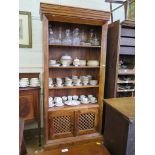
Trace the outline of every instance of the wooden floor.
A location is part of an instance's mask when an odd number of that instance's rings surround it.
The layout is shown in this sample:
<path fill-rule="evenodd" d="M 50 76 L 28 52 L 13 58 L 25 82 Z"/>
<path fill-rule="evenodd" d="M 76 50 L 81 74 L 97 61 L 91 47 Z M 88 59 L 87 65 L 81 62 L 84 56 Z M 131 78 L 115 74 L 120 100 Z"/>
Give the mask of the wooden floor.
<path fill-rule="evenodd" d="M 41 155 L 110 155 L 110 154 L 107 150 L 102 144 L 94 143 L 87 143 L 89 144 L 78 145 L 73 147 L 67 148 L 56 149 L 51 151 L 46 151 L 38 153 L 36 154 Z M 69 149 L 68 150 L 67 152 L 61 152 L 65 149 Z M 35 154 L 29 154 L 32 155 L 37 155 Z"/>

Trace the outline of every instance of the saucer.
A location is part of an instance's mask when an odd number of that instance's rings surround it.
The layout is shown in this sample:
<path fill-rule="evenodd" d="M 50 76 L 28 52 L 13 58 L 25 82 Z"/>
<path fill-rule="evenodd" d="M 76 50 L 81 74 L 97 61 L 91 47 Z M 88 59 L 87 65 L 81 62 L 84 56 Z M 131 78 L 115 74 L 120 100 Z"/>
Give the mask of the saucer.
<path fill-rule="evenodd" d="M 39 87 L 41 85 L 28 85 L 31 87 Z"/>
<path fill-rule="evenodd" d="M 55 106 L 59 107 L 64 106 L 64 103 L 58 104 L 56 102 Z"/>
<path fill-rule="evenodd" d="M 55 105 L 54 104 L 50 104 L 49 107 L 54 107 Z"/>
<path fill-rule="evenodd" d="M 54 85 L 57 87 L 63 87 L 63 85 Z"/>
<path fill-rule="evenodd" d="M 60 66 L 60 64 L 49 64 L 49 66 Z"/>
<path fill-rule="evenodd" d="M 30 86 L 28 85 L 23 85 L 21 86 L 22 85 L 18 86 L 24 88 Z"/>
<path fill-rule="evenodd" d="M 71 84 L 67 85 L 69 84 L 65 84 L 65 86 L 74 86 Z"/>
<path fill-rule="evenodd" d="M 90 103 L 97 103 L 97 100 L 93 101 L 90 101 Z"/>
<path fill-rule="evenodd" d="M 82 84 L 73 84 L 76 86 L 82 86 Z"/>
<path fill-rule="evenodd" d="M 73 100 L 71 101 L 65 101 L 64 103 L 67 105 L 71 106 L 75 106 L 80 104 L 80 101 Z"/>
<path fill-rule="evenodd" d="M 80 102 L 83 104 L 89 104 L 89 101 L 86 102 L 82 101 Z"/>

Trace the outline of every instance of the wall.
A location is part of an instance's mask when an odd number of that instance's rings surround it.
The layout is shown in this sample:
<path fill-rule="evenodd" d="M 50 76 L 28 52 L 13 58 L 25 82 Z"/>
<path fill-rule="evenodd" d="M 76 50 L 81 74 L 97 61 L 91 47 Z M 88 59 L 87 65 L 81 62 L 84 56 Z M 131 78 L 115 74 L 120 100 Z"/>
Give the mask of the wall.
<path fill-rule="evenodd" d="M 109 3 L 105 3 L 104 0 L 19 0 L 19 10 L 22 11 L 27 11 L 31 12 L 32 18 L 32 48 L 20 48 L 19 51 L 19 71 L 22 72 L 40 72 L 41 76 L 40 77 L 42 82 L 43 64 L 43 56 L 42 37 L 42 22 L 40 19 L 39 8 L 40 10 L 40 2 L 50 3 L 55 4 L 66 5 L 71 6 L 88 8 L 92 9 L 108 11 L 110 10 L 109 5 Z M 123 20 L 124 18 L 123 13 L 124 15 L 123 8 L 122 8 L 115 12 L 114 13 L 114 20 L 121 19 L 119 20 Z M 43 101 L 42 103 L 43 93 L 41 88 L 41 119 L 42 117 L 42 113 Z M 27 129 L 36 127 L 36 124 L 32 123 L 33 124 L 27 124 L 26 127 Z M 116 7 L 118 5 L 113 5 L 113 7 Z"/>

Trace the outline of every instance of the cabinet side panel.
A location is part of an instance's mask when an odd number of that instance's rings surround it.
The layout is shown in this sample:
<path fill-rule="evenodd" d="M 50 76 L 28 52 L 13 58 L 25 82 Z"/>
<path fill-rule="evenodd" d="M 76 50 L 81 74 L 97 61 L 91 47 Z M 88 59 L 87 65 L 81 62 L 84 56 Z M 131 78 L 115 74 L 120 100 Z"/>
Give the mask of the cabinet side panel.
<path fill-rule="evenodd" d="M 128 132 L 129 121 L 121 114 L 115 109 L 110 106 L 106 104 L 105 103 L 106 107 L 105 125 L 104 130 L 104 143 L 105 145 L 108 149 L 112 155 L 126 155 L 127 142 Z"/>
<path fill-rule="evenodd" d="M 43 15 L 43 38 L 44 54 L 44 129 L 45 139 L 45 143 L 48 139 L 48 123 L 47 119 L 48 119 L 47 113 L 48 107 L 48 21 L 45 15 Z"/>
<path fill-rule="evenodd" d="M 117 21 L 109 25 L 108 29 L 107 48 L 106 66 L 106 70 L 105 85 L 105 98 L 111 98 L 116 97 L 116 87 L 117 71 L 118 62 L 119 52 L 119 41 L 120 35 L 119 33 L 120 29 L 120 25 L 119 21 Z"/>

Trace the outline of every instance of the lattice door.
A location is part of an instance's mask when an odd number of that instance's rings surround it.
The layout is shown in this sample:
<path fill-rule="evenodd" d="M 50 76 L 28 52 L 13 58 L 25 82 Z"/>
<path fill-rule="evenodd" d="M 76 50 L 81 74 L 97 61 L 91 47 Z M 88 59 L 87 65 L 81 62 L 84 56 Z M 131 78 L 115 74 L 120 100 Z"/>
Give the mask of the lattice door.
<path fill-rule="evenodd" d="M 49 139 L 54 139 L 66 137 L 70 137 L 73 136 L 74 124 L 74 113 L 72 110 L 71 112 L 69 111 L 65 112 L 67 111 L 62 111 L 60 112 L 51 112 L 49 115 Z"/>
<path fill-rule="evenodd" d="M 84 109 L 86 110 L 82 110 L 78 111 L 76 115 L 77 119 L 76 125 L 77 135 L 86 134 L 88 134 L 96 132 L 97 126 L 97 119 L 98 109 Z"/>

